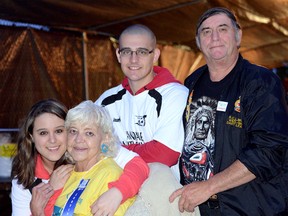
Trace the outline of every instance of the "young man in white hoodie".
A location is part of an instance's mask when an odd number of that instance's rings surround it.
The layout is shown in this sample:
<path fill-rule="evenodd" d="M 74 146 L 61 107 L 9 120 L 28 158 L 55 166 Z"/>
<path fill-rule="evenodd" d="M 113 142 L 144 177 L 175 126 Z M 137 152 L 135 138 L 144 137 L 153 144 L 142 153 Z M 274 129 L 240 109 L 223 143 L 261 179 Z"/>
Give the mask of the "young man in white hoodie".
<path fill-rule="evenodd" d="M 104 92 L 95 103 L 104 106 L 108 111 L 112 119 L 115 130 L 120 139 L 122 146 L 139 154 L 150 166 L 150 176 L 143 185 L 139 194 L 150 208 L 150 215 L 181 215 L 177 207 L 177 200 L 172 204 L 169 203 L 169 191 L 180 187 L 178 172 L 178 159 L 183 146 L 184 136 L 182 117 L 188 93 L 187 89 L 165 68 L 154 66 L 160 55 L 160 51 L 157 47 L 155 34 L 147 27 L 142 25 L 136 24 L 125 29 L 121 34 L 119 40 L 119 47 L 116 51 L 117 58 L 125 77 L 121 84 Z"/>

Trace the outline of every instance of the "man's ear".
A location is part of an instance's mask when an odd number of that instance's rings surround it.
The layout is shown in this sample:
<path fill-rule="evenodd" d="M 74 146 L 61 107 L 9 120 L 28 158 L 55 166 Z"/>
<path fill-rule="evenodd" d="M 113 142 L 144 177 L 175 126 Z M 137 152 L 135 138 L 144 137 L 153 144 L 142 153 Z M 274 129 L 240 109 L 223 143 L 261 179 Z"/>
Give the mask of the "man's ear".
<path fill-rule="evenodd" d="M 241 42 L 242 38 L 242 31 L 240 28 L 236 33 L 235 38 L 236 36 L 237 47 L 240 47 Z"/>
<path fill-rule="evenodd" d="M 195 38 L 196 42 L 196 44 L 199 50 L 201 51 L 200 41 L 198 40 L 200 40 L 199 37 L 196 36 Z"/>
<path fill-rule="evenodd" d="M 119 48 L 116 49 L 116 54 L 118 62 L 121 63 L 119 51 Z"/>
<path fill-rule="evenodd" d="M 154 56 L 153 61 L 155 64 L 158 60 L 160 55 L 160 50 L 157 48 L 155 48 L 154 51 Z"/>

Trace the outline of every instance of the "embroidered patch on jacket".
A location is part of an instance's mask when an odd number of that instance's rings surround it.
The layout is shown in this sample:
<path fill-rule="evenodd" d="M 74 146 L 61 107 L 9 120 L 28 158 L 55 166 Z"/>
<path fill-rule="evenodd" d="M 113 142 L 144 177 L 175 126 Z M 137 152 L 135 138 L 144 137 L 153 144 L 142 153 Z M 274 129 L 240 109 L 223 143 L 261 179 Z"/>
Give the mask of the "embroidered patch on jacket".
<path fill-rule="evenodd" d="M 238 128 L 242 128 L 242 119 L 234 117 L 235 116 L 229 116 L 227 121 L 226 124 L 237 127 Z"/>
<path fill-rule="evenodd" d="M 236 112 L 240 112 L 241 111 L 240 108 L 240 102 L 241 96 L 239 96 L 239 99 L 235 101 L 234 105 L 234 109 Z"/>

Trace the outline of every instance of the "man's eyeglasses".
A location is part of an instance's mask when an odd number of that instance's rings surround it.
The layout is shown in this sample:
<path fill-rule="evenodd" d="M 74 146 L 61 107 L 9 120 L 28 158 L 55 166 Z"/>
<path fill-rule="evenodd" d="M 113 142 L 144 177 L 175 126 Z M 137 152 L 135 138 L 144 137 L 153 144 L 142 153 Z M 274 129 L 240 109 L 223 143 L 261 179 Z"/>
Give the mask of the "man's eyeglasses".
<path fill-rule="evenodd" d="M 119 53 L 121 57 L 128 57 L 132 56 L 134 52 L 136 53 L 135 54 L 139 57 L 145 57 L 152 53 L 154 50 L 153 48 L 150 52 L 148 49 L 144 48 L 138 48 L 136 51 L 132 51 L 132 50 L 128 48 L 124 48 L 122 49 L 121 49 L 117 52 Z"/>

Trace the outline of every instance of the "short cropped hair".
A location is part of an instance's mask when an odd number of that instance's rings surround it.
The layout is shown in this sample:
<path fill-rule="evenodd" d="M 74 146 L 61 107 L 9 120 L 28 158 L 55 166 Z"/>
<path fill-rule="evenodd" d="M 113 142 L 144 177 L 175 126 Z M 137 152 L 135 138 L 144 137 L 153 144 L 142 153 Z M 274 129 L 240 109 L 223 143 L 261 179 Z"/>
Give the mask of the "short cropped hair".
<path fill-rule="evenodd" d="M 151 29 L 144 25 L 140 24 L 135 24 L 126 28 L 120 35 L 119 40 L 119 44 L 121 48 L 121 38 L 126 34 L 144 34 L 148 35 L 151 39 L 151 41 L 154 47 L 156 46 L 156 37 L 154 33 L 153 33 Z"/>
<path fill-rule="evenodd" d="M 111 119 L 108 112 L 106 111 L 104 107 L 99 106 L 95 104 L 90 100 L 82 102 L 78 105 L 68 111 L 67 116 L 65 122 L 65 128 L 68 129 L 70 128 L 72 124 L 76 122 L 84 126 L 92 126 L 102 130 L 103 134 L 107 135 L 108 141 L 104 143 L 108 146 L 108 152 L 102 152 L 103 155 L 109 157 L 113 157 L 117 155 L 119 149 L 120 143 L 119 139 L 115 133 Z"/>

